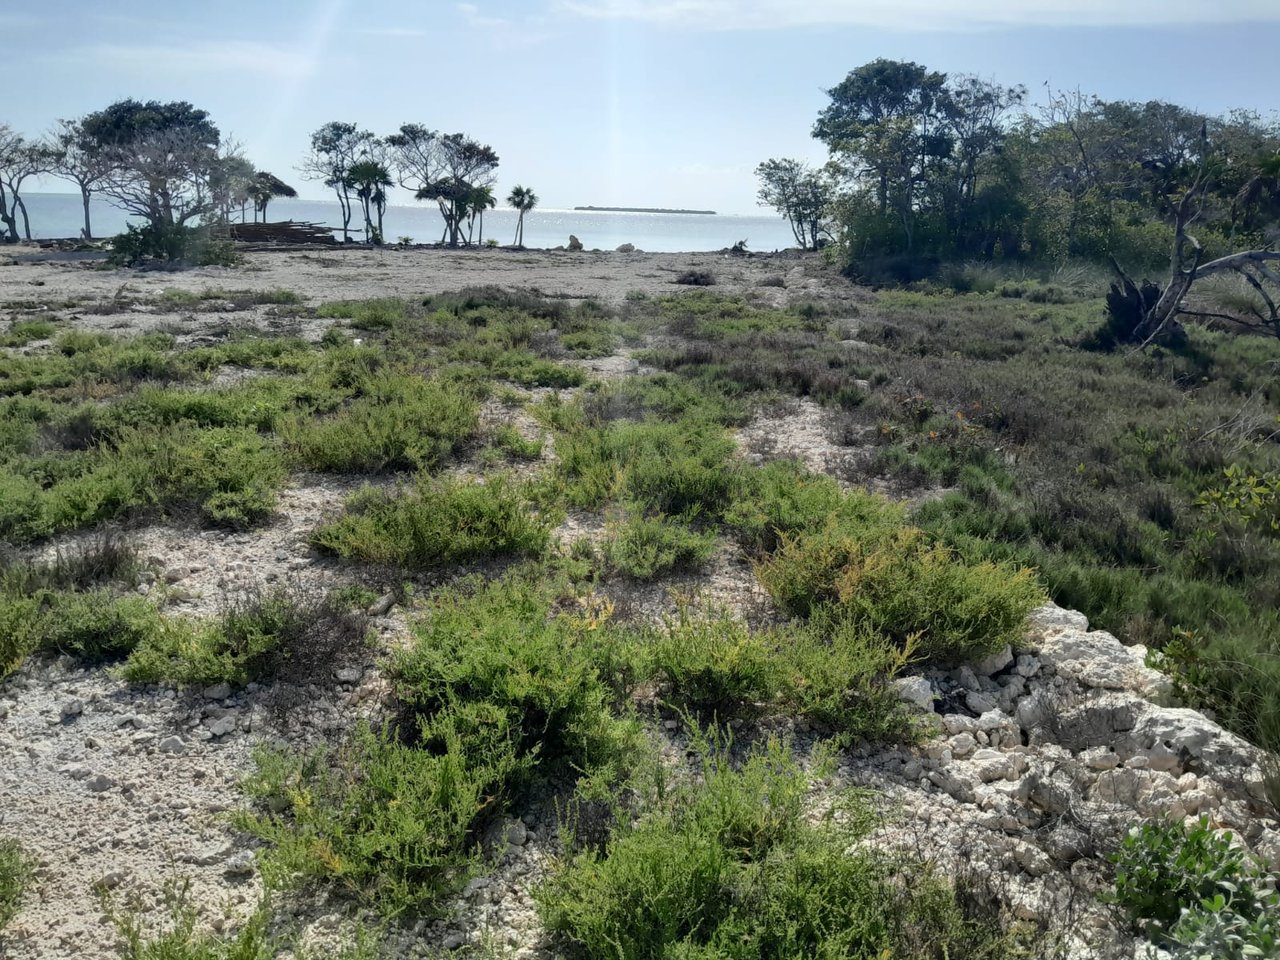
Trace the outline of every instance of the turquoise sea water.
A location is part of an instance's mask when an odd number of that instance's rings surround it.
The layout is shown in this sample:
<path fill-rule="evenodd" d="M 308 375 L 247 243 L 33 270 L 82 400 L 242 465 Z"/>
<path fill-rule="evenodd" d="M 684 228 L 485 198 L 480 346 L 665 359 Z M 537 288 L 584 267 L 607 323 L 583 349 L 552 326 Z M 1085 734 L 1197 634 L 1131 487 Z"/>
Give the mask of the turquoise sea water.
<path fill-rule="evenodd" d="M 570 233 L 576 235 L 587 249 L 612 249 L 629 242 L 641 250 L 661 252 L 719 250 L 745 239 L 750 251 L 770 251 L 795 246 L 788 224 L 778 216 L 752 216 L 621 213 L 534 209 L 525 219 L 524 238 L 526 247 L 547 248 L 567 244 Z M 79 195 L 33 192 L 24 196 L 34 239 L 78 237 L 84 220 Z M 384 231 L 389 242 L 406 235 L 421 243 L 439 242 L 444 224 L 434 204 L 427 206 L 389 206 L 385 214 Z M 338 204 L 301 200 L 273 200 L 267 213 L 273 222 L 287 219 L 341 225 Z M 101 238 L 122 232 L 127 219 L 123 212 L 105 202 L 94 199 L 90 210 L 94 235 Z M 514 238 L 517 215 L 513 210 L 494 209 L 485 214 L 483 236 L 509 245 Z M 352 238 L 362 239 L 362 230 L 355 230 Z"/>

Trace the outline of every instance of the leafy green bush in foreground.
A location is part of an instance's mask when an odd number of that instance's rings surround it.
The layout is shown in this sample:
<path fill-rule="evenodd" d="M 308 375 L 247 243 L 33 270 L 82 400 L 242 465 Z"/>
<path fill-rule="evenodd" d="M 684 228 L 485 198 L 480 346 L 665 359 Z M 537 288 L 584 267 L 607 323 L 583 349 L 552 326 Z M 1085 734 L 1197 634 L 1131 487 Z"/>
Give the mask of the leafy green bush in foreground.
<path fill-rule="evenodd" d="M 1204 817 L 1189 826 L 1184 823 L 1147 823 L 1129 834 L 1112 860 L 1116 865 L 1115 888 L 1109 899 L 1124 910 L 1136 931 L 1179 956 L 1226 958 L 1271 957 L 1280 952 L 1280 894 L 1264 868 L 1234 844 L 1230 833 L 1216 833 Z"/>
<path fill-rule="evenodd" d="M 714 531 L 695 531 L 685 524 L 661 515 L 647 517 L 639 510 L 631 510 L 621 522 L 611 525 L 603 545 L 604 558 L 609 568 L 634 579 L 647 580 L 670 571 L 695 569 L 703 565 L 715 551 L 717 539 Z"/>
<path fill-rule="evenodd" d="M 502 556 L 537 556 L 545 550 L 550 537 L 551 519 L 535 514 L 521 486 L 500 475 L 481 483 L 455 479 L 435 480 L 420 478 L 414 487 L 392 494 L 367 489 L 351 498 L 342 517 L 317 529 L 311 538 L 317 547 L 345 558 L 410 568 L 428 568 Z"/>
<path fill-rule="evenodd" d="M 854 847 L 862 828 L 830 818 L 815 827 L 805 815 L 806 776 L 786 749 L 775 744 L 754 751 L 739 770 L 732 767 L 725 754 L 705 748 L 700 783 L 679 785 L 650 800 L 650 807 L 637 823 L 621 823 L 603 849 L 578 850 L 535 894 L 544 923 L 570 957 L 657 960 L 670 957 L 781 960 L 846 957 L 993 958 L 1016 956 L 1014 936 L 995 925 L 966 919 L 954 891 L 921 863 Z M 854 823 L 867 823 L 866 810 L 849 810 Z"/>

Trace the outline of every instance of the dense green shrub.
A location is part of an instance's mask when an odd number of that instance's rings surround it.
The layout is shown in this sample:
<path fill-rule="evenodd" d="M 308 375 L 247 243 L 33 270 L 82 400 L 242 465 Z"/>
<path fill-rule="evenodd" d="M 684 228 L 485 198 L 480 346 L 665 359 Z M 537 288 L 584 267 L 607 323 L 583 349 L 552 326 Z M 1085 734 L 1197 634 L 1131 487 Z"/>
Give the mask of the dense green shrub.
<path fill-rule="evenodd" d="M 715 551 L 717 540 L 715 531 L 696 531 L 686 524 L 660 515 L 646 517 L 642 511 L 633 509 L 625 513 L 622 519 L 609 526 L 603 545 L 603 555 L 609 569 L 635 579 L 648 580 L 669 572 L 695 569 L 703 565 Z"/>
<path fill-rule="evenodd" d="M 478 587 L 473 593 L 448 592 L 435 602 L 427 619 L 415 627 L 413 643 L 393 657 L 391 669 L 398 698 L 428 718 L 453 709 L 460 716 L 458 722 L 498 723 L 509 731 L 520 756 L 538 756 L 540 764 L 579 770 L 622 764 L 634 744 L 635 726 L 618 716 L 632 673 L 624 640 L 607 626 L 584 613 L 553 612 L 544 586 L 511 577 Z"/>
<path fill-rule="evenodd" d="M 901 648 L 883 635 L 834 610 L 821 609 L 808 622 L 759 631 L 722 612 L 707 611 L 697 615 L 683 608 L 677 617 L 646 638 L 637 655 L 644 658 L 644 673 L 656 679 L 664 699 L 703 715 L 722 715 L 758 710 L 805 716 L 829 727 L 842 741 L 895 739 L 909 734 L 909 722 L 891 681 L 913 659 L 914 647 Z"/>
<path fill-rule="evenodd" d="M 1150 822 L 1130 832 L 1112 859 L 1116 866 L 1114 891 L 1108 898 L 1125 912 L 1136 931 L 1168 949 L 1183 948 L 1188 956 L 1236 958 L 1272 956 L 1280 947 L 1280 896 L 1266 870 L 1235 844 L 1229 832 L 1217 833 L 1203 817 L 1190 826 L 1182 822 Z"/>
<path fill-rule="evenodd" d="M 534 513 L 524 488 L 500 474 L 482 483 L 456 479 L 436 480 L 421 477 L 414 486 L 393 494 L 367 489 L 349 499 L 343 516 L 318 528 L 311 537 L 317 547 L 342 557 L 404 567 L 427 568 L 503 556 L 536 556 L 544 551 L 550 539 L 551 519 Z"/>
<path fill-rule="evenodd" d="M 877 526 L 869 528 L 833 519 L 820 529 L 785 539 L 779 549 L 756 566 L 762 584 L 785 611 L 803 615 L 827 604 L 838 604 L 844 614 L 904 643 L 911 637 L 923 656 L 951 661 L 976 658 L 1019 639 L 1029 612 L 1044 596 L 1032 571 L 986 562 L 964 562 L 943 544 L 931 544 L 920 530 L 903 526 L 894 530 Z"/>
<path fill-rule="evenodd" d="M 603 848 L 578 850 L 535 894 L 543 921 L 570 957 L 652 960 L 671 957 L 783 959 L 836 957 L 993 958 L 1016 955 L 1014 938 L 994 924 L 966 919 L 951 888 L 920 864 L 852 847 L 858 829 L 827 822 L 814 826 L 802 815 L 806 778 L 787 751 L 775 744 L 753 751 L 740 769 L 734 769 L 722 752 L 705 752 L 698 784 L 680 784 L 654 799 L 639 822 L 621 824 Z M 855 818 L 866 823 L 865 813 L 854 810 Z"/>
<path fill-rule="evenodd" d="M 463 885 L 477 863 L 481 827 L 500 802 L 505 783 L 523 767 L 498 720 L 460 733 L 446 716 L 418 732 L 433 745 L 428 750 L 402 742 L 388 729 L 375 730 L 362 723 L 348 741 L 332 753 L 322 750 L 306 756 L 262 751 L 257 754 L 258 772 L 245 783 L 248 796 L 263 803 L 263 813 L 239 815 L 237 825 L 271 844 L 263 859 L 263 875 L 276 882 L 328 882 L 389 915 L 429 911 L 443 895 Z"/>
<path fill-rule="evenodd" d="M 718 517 L 732 500 L 736 471 L 733 441 L 723 429 L 709 424 L 688 421 L 677 423 L 642 423 L 614 422 L 602 427 L 586 427 L 557 437 L 558 470 L 566 482 L 570 501 L 581 507 L 596 507 L 612 499 L 629 500 L 639 506 L 671 515 Z"/>
<path fill-rule="evenodd" d="M 283 419 L 277 428 L 292 460 L 302 466 L 315 470 L 347 472 L 437 468 L 444 458 L 473 436 L 478 426 L 478 406 L 474 397 L 456 387 L 408 374 L 381 373 L 363 386 L 363 394 L 330 418 L 318 420 L 303 415 Z"/>

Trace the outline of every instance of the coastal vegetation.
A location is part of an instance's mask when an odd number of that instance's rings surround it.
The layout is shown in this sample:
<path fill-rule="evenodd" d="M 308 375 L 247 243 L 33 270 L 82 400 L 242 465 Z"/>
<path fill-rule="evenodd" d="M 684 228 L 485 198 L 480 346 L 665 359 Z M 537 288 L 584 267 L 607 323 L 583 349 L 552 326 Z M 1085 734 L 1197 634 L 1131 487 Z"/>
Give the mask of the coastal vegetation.
<path fill-rule="evenodd" d="M 877 283 L 853 297 L 787 296 L 791 274 L 733 288 L 719 265 L 681 263 L 618 304 L 492 286 L 413 296 L 379 280 L 375 298 L 321 300 L 287 289 L 125 290 L 106 302 L 10 302 L 0 346 L 0 680 L 34 661 L 109 671 L 117 682 L 197 703 L 186 731 L 238 731 L 226 701 L 278 681 L 311 700 L 343 684 L 362 704 L 313 746 L 261 742 L 232 819 L 261 874 L 265 899 L 233 935 L 206 934 L 181 890 L 167 931 L 107 908 L 128 957 L 269 957 L 289 936 L 271 898 L 316 892 L 334 914 L 366 924 L 354 956 L 376 956 L 374 928 L 412 937 L 477 890 L 527 836 L 526 809 L 553 809 L 558 839 L 527 888 L 548 949 L 572 959 L 889 957 L 993 960 L 1066 955 L 1048 919 L 1014 908 L 974 873 L 939 868 L 923 851 L 878 842 L 901 816 L 839 768 L 873 750 L 902 750 L 901 782 L 948 783 L 918 762 L 938 730 L 931 675 L 996 763 L 1003 718 L 972 668 L 986 658 L 1011 664 L 1032 612 L 1049 598 L 1136 645 L 1173 680 L 1172 698 L 1280 755 L 1280 337 L 1267 250 L 1201 274 L 1238 247 L 1261 247 L 1280 218 L 1279 132 L 1261 120 L 1052 94 L 1038 116 L 1018 115 L 1026 92 L 883 59 L 852 71 L 814 127 L 833 157 L 821 171 L 787 159 L 760 164 L 761 198 L 789 219 L 807 265 Z M 121 261 L 225 258 L 208 226 L 251 201 L 257 212 L 292 189 L 231 151 L 206 113 L 184 103 L 122 101 L 65 128 L 59 158 L 19 142 L 0 166 L 0 218 L 15 237 L 24 163 L 63 163 L 87 197 L 98 191 L 146 221 L 115 243 Z M 1118 925 L 1174 952 L 1266 957 L 1278 944 L 1274 875 L 1209 823 L 1176 817 L 1138 826 L 1095 857 Z M 335 193 L 344 231 L 380 243 L 388 192 L 397 185 L 439 206 L 448 246 L 481 243 L 499 157 L 488 144 L 408 123 L 388 138 L 336 121 L 314 132 L 305 171 Z M 159 524 L 186 535 L 282 533 L 325 567 L 326 588 L 309 592 L 281 582 L 184 616 L 162 568 L 129 540 L 134 527 Z M 746 439 L 750 424 L 816 412 L 820 469 Z M 0 836 L 0 934 L 19 909 L 34 868 L 21 848 Z M 142 332 L 77 326 L 92 311 L 185 316 Z M 1271 766 L 1251 789 L 1250 817 L 1280 811 L 1280 778 Z M 305 524 L 281 516 L 304 481 L 328 497 Z M 1015 774 L 982 778 L 984 814 L 1012 797 Z M 252 317 L 192 335 L 192 318 L 226 309 Z M 515 246 L 538 197 L 517 186 L 506 200 L 520 215 Z M 929 710 L 914 712 L 901 684 L 921 680 Z M 39 724 L 70 724 L 86 707 L 77 700 Z M 369 626 L 397 605 L 398 612 L 392 642 Z M 992 814 L 1003 843 L 1026 825 Z M 1130 274 L 1171 268 L 1163 290 Z M 1033 746 L 1034 729 L 1019 728 L 1014 756 Z M 695 594 L 714 574 L 716 598 Z"/>

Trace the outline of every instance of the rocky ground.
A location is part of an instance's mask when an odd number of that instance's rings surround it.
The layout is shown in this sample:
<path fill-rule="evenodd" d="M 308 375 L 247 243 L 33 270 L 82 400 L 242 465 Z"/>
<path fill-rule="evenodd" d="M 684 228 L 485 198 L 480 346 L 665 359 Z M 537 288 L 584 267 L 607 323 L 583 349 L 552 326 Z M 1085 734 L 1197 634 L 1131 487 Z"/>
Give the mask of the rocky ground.
<path fill-rule="evenodd" d="M 1134 956 L 1134 950 L 1093 895 L 1102 851 L 1138 818 L 1207 816 L 1280 869 L 1280 828 L 1266 804 L 1258 752 L 1199 713 L 1169 706 L 1168 680 L 1144 665 L 1144 650 L 1090 629 L 1083 615 L 1049 606 L 1036 611 L 1022 644 L 980 664 L 907 678 L 900 687 L 936 732 L 921 748 L 850 751 L 827 788 L 873 787 L 887 816 L 869 842 L 911 849 L 937 861 L 943 870 L 973 872 L 1024 918 L 1058 923 L 1075 957 Z M 35 660 L 0 685 L 0 835 L 16 837 L 38 861 L 35 889 L 10 929 L 12 959 L 114 957 L 103 897 L 158 916 L 166 885 L 186 880 L 203 922 L 218 930 L 242 921 L 262 893 L 253 852 L 227 820 L 258 742 L 305 749 L 376 713 L 385 693 L 377 656 L 404 636 L 407 612 L 387 594 L 371 612 L 380 643 L 358 662 L 337 668 L 325 682 L 306 688 L 180 691 L 130 686 L 103 670 Z M 273 307 L 163 312 L 154 303 L 163 290 L 291 289 L 307 302 L 436 292 L 485 283 L 537 288 L 549 295 L 622 303 L 631 292 L 669 293 L 678 271 L 710 268 L 723 286 L 777 304 L 817 298 L 857 313 L 867 296 L 831 280 L 819 260 L 717 255 L 390 251 L 253 254 L 246 268 L 157 273 L 97 270 L 80 263 L 27 263 L 0 269 L 0 305 L 40 303 L 88 329 L 179 329 L 190 339 L 241 323 L 318 337 L 329 322 L 290 317 Z M 385 590 L 377 574 L 314 556 L 305 537 L 361 481 L 302 476 L 285 491 L 276 522 L 250 534 L 155 525 L 130 532 L 150 570 L 143 586 L 177 614 L 205 617 L 235 592 L 281 581 L 317 588 L 356 583 Z M 496 867 L 470 883 L 446 919 L 398 933 L 398 957 L 488 945 L 517 958 L 547 955 L 529 893 L 559 851 L 554 796 L 546 796 L 495 828 L 487 841 Z M 727 547 L 701 573 L 653 585 L 608 587 L 623 616 L 652 620 L 672 611 L 676 597 L 700 596 L 758 621 L 773 615 L 748 563 Z M 763 414 L 738 434 L 745 457 L 794 456 L 849 483 L 860 463 L 857 444 L 834 444 L 822 408 L 803 402 Z M 327 904 L 287 903 L 310 943 L 327 951 L 342 939 L 346 921 Z M 599 517 L 571 514 L 558 532 L 562 541 L 603 535 Z M 632 376 L 639 367 L 626 351 L 589 366 L 596 377 Z M 677 756 L 683 733 L 671 720 L 654 731 Z M 75 543 L 69 536 L 32 553 L 47 558 Z M 814 738 L 804 726 L 783 725 L 802 747 Z"/>

